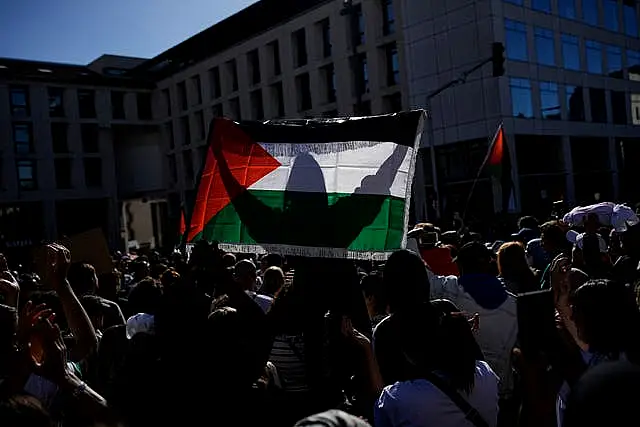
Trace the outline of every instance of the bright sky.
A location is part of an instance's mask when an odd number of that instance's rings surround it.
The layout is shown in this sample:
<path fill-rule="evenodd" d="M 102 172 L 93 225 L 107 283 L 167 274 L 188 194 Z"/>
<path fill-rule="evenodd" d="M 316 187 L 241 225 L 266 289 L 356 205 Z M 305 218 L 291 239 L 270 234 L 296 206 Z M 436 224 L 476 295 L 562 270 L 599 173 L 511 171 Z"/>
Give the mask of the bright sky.
<path fill-rule="evenodd" d="M 255 0 L 0 0 L 0 57 L 5 57 L 82 64 L 86 64 L 103 54 L 114 54 L 141 57 L 152 57 L 234 13 L 257 1 Z"/>

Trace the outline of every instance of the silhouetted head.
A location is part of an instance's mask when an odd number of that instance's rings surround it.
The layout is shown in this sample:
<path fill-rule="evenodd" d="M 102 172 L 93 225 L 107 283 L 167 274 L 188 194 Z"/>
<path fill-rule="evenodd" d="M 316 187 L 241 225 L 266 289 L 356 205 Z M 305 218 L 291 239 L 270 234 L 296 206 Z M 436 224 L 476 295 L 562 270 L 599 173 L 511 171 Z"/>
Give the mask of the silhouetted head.
<path fill-rule="evenodd" d="M 426 268 L 421 258 L 416 254 L 407 250 L 400 250 L 392 254 L 386 262 L 383 274 L 383 280 L 385 292 L 387 296 L 389 307 L 392 312 L 428 301 L 430 293 L 430 285 Z"/>

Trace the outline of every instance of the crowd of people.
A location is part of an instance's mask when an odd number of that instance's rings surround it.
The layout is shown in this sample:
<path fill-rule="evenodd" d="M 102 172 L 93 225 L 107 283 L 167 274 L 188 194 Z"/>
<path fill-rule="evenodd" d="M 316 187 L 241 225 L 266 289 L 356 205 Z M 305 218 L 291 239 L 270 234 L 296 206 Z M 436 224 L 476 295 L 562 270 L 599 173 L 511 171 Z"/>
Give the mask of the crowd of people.
<path fill-rule="evenodd" d="M 540 223 L 533 217 L 520 218 L 516 232 L 490 243 L 468 229 L 443 230 L 430 223 L 417 224 L 408 235 L 407 249 L 396 251 L 384 262 L 224 253 L 215 243 L 198 242 L 187 257 L 181 253 L 113 254 L 113 270 L 97 272 L 91 264 L 71 261 L 69 249 L 59 243 L 46 245 L 39 275 L 0 256 L 0 425 L 13 427 L 90 426 L 220 425 L 427 427 L 600 426 L 635 424 L 634 404 L 640 397 L 640 315 L 635 287 L 640 277 L 640 227 L 637 216 L 624 206 L 602 204 L 575 209 L 562 218 Z"/>

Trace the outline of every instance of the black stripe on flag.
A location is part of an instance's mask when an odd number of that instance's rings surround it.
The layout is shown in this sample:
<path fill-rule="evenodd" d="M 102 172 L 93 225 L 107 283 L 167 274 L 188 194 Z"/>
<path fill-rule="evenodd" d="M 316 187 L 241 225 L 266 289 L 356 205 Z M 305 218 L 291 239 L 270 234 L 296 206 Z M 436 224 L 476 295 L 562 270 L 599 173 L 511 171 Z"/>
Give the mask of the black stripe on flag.
<path fill-rule="evenodd" d="M 335 142 L 366 141 L 393 142 L 402 146 L 414 147 L 419 124 L 423 114 L 423 110 L 417 110 L 386 115 L 367 117 L 348 117 L 332 119 L 320 118 L 316 119 L 272 120 L 263 122 L 251 121 L 240 122 L 239 125 L 254 141 L 264 143 L 298 143 L 302 144 Z"/>

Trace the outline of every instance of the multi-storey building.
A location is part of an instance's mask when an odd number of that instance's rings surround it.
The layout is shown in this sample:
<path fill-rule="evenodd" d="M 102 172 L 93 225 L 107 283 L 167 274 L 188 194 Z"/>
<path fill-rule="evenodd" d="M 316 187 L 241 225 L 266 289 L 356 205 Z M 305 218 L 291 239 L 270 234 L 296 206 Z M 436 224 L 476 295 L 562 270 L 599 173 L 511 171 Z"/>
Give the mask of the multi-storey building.
<path fill-rule="evenodd" d="M 2 179 L 0 194 L 0 229 L 5 243 L 25 244 L 98 226 L 105 230 L 112 245 L 122 244 L 120 236 L 140 240 L 129 231 L 140 218 L 144 201 L 155 201 L 147 222 L 154 226 L 144 234 L 158 242 L 163 234 L 175 237 L 181 204 L 193 193 L 195 181 L 204 156 L 207 127 L 212 117 L 227 116 L 237 120 L 365 114 L 399 111 L 408 105 L 407 91 L 403 86 L 402 20 L 398 0 L 358 1 L 346 4 L 337 0 L 262 0 L 149 60 L 104 56 L 85 67 L 0 59 L 0 128 Z"/>
<path fill-rule="evenodd" d="M 465 210 L 469 193 L 487 151 L 487 144 L 499 124 L 503 121 L 510 150 L 516 191 L 516 211 L 548 213 L 552 201 L 563 199 L 572 204 L 614 199 L 639 202 L 640 192 L 634 184 L 634 173 L 640 165 L 640 47 L 637 2 L 628 0 L 472 0 L 426 1 L 402 0 L 402 8 L 410 106 L 424 106 L 429 93 L 491 55 L 491 42 L 503 42 L 506 48 L 506 76 L 492 77 L 491 65 L 470 76 L 466 83 L 451 89 L 432 99 L 434 138 L 434 149 L 423 149 L 426 184 L 433 195 L 430 155 L 434 152 L 441 207 L 444 214 Z M 488 179 L 480 179 L 468 210 L 487 219 L 497 207 L 491 205 L 492 190 Z"/>
<path fill-rule="evenodd" d="M 492 41 L 506 44 L 506 76 L 493 78 L 490 65 L 469 77 L 466 82 L 431 99 L 433 139 L 423 137 L 422 174 L 431 199 L 439 199 L 443 216 L 468 208 L 475 216 L 489 218 L 498 207 L 490 202 L 492 191 L 488 179 L 479 179 L 470 202 L 466 201 L 497 125 L 504 123 L 514 174 L 517 211 L 537 213 L 561 197 L 572 203 L 606 199 L 639 200 L 640 191 L 631 184 L 640 155 L 640 42 L 638 36 L 638 5 L 629 0 L 262 0 L 149 60 L 105 55 L 86 66 L 0 59 L 0 241 L 16 246 L 100 226 L 113 246 L 123 245 L 122 238 L 167 244 L 176 236 L 180 207 L 193 194 L 195 181 L 203 160 L 208 122 L 217 115 L 243 120 L 384 113 L 425 106 L 428 94 L 491 55 Z"/>

